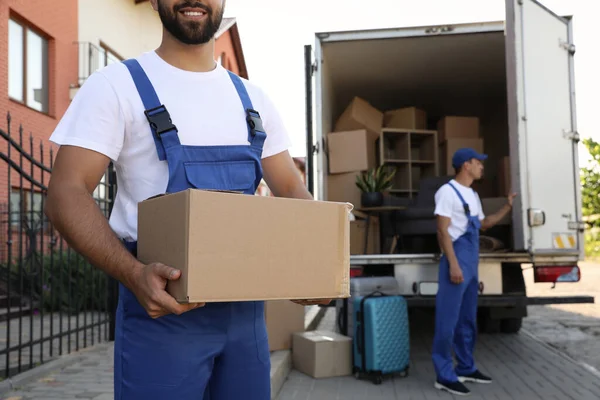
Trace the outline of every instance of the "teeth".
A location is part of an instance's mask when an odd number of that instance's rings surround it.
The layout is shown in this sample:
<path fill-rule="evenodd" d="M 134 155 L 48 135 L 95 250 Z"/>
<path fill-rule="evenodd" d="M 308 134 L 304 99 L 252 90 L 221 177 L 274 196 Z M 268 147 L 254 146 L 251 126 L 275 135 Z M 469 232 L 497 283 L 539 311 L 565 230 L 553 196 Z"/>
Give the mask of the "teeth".
<path fill-rule="evenodd" d="M 201 16 L 205 14 L 202 12 L 185 12 L 184 14 L 187 16 Z"/>

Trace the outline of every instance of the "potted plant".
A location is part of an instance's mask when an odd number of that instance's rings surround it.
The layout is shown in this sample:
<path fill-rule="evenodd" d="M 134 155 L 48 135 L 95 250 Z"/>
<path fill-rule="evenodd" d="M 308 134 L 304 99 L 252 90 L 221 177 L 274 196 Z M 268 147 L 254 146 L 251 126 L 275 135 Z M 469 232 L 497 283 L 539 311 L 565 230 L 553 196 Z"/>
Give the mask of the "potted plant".
<path fill-rule="evenodd" d="M 392 180 L 395 175 L 396 171 L 394 168 L 391 172 L 387 172 L 383 165 L 368 171 L 358 176 L 356 182 L 357 187 L 361 190 L 361 207 L 377 207 L 383 205 L 383 193 L 392 187 Z"/>

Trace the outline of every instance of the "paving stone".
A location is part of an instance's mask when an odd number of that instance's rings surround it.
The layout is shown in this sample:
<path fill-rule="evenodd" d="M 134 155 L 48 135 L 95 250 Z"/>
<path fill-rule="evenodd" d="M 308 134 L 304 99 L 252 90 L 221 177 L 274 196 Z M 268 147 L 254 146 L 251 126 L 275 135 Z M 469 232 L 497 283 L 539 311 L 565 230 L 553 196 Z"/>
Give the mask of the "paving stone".
<path fill-rule="evenodd" d="M 472 399 L 491 400 L 531 400 L 535 399 L 554 400 L 597 400 L 600 396 L 600 380 L 589 371 L 573 362 L 526 333 L 515 335 L 479 335 L 475 354 L 478 367 L 495 378 L 491 385 L 468 385 L 472 390 Z M 450 399 L 455 397 L 433 389 L 434 373 L 431 361 L 432 322 L 429 317 L 411 325 L 417 328 L 411 329 L 411 362 L 409 376 L 388 378 L 379 386 L 368 381 L 358 380 L 352 376 L 327 379 L 314 379 L 295 370 L 290 373 L 279 395 L 278 400 L 383 400 L 408 399 L 413 400 Z M 83 400 L 113 400 L 113 347 L 104 347 L 86 352 L 83 359 L 65 369 L 53 372 L 1 397 L 2 400 Z M 329 308 L 318 329 L 335 330 L 335 312 Z"/>

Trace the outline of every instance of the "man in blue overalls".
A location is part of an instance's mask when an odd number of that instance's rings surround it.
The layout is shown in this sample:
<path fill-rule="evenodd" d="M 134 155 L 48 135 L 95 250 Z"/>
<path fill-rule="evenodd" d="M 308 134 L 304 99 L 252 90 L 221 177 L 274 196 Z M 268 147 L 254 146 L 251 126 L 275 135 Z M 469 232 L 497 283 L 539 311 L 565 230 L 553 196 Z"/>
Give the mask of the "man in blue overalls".
<path fill-rule="evenodd" d="M 263 177 L 275 196 L 312 200 L 288 152 L 290 141 L 276 108 L 258 87 L 228 71 L 215 61 L 215 34 L 222 21 L 224 0 L 150 0 L 163 25 L 163 39 L 158 49 L 121 63 L 113 64 L 94 73 L 87 79 L 50 138 L 60 145 L 48 190 L 46 213 L 56 228 L 74 249 L 120 282 L 115 339 L 115 399 L 120 400 L 270 400 L 270 358 L 262 302 L 179 304 L 165 291 L 167 281 L 180 279 L 180 271 L 162 264 L 145 265 L 136 260 L 137 204 L 150 197 L 167 192 L 176 192 L 190 188 L 240 191 L 253 196 Z M 118 189 L 109 224 L 91 195 L 112 160 L 116 170 Z M 328 304 L 328 299 L 317 301 L 295 301 L 300 304 Z"/>
<path fill-rule="evenodd" d="M 433 346 L 432 357 L 437 377 L 434 387 L 458 395 L 466 395 L 470 392 L 463 382 L 491 383 L 491 379 L 479 371 L 474 364 L 473 353 L 477 330 L 477 320 L 479 245 L 479 231 L 489 229 L 495 225 L 510 212 L 515 194 L 510 194 L 507 199 L 507 204 L 493 215 L 485 216 L 479 196 L 471 187 L 473 182 L 482 178 L 484 169 L 483 162 L 488 157 L 469 148 L 457 150 L 452 159 L 452 164 L 456 171 L 456 178 L 442 186 L 435 195 L 435 212 L 438 222 L 438 240 L 443 253 L 439 268 L 439 286 L 436 299 L 435 333 Z M 455 370 L 452 359 L 452 349 L 456 355 L 457 365 Z"/>

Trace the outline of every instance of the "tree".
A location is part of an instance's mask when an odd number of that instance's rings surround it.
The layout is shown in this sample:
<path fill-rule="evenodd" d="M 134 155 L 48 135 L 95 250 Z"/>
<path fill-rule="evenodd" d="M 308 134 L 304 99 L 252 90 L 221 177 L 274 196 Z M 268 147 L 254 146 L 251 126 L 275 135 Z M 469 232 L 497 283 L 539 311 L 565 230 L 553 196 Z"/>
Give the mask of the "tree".
<path fill-rule="evenodd" d="M 590 226 L 600 227 L 600 218 L 593 218 L 600 215 L 600 144 L 589 137 L 581 142 L 586 146 L 591 158 L 589 165 L 581 169 L 582 200 L 583 206 L 583 215 L 588 218 Z"/>

